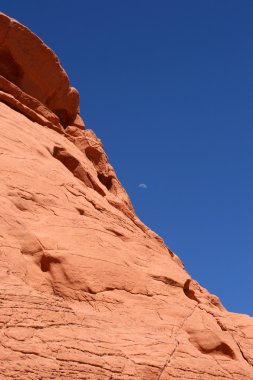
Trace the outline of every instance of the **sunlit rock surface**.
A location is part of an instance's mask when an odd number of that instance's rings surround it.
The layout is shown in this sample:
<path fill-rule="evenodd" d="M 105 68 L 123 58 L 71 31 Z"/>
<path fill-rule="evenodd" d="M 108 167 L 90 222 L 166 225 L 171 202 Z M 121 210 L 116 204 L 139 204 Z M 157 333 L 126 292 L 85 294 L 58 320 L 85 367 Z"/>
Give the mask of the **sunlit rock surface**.
<path fill-rule="evenodd" d="M 162 239 L 144 225 L 136 216 L 128 196 L 118 180 L 100 141 L 91 130 L 85 130 L 79 114 L 78 92 L 69 86 L 69 81 L 56 56 L 38 37 L 16 21 L 0 14 L 0 157 L 1 195 L 0 218 L 0 293 L 1 303 L 0 326 L 0 379 L 90 379 L 94 380 L 113 379 L 153 380 L 192 379 L 210 380 L 219 379 L 253 379 L 253 321 L 251 317 L 227 312 L 216 296 L 210 294 L 188 275 L 179 258 L 163 244 Z"/>

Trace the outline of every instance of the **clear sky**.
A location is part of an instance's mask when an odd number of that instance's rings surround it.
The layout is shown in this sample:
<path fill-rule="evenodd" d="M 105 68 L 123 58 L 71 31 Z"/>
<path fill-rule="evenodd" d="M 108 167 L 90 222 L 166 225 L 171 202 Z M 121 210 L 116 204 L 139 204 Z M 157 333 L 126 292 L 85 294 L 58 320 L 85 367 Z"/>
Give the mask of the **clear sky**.
<path fill-rule="evenodd" d="M 80 0 L 6 1 L 0 0 L 0 10 L 17 19 L 38 34 L 58 55 L 70 78 L 71 84 L 79 90 L 81 98 L 81 113 L 86 123 L 102 140 L 110 160 L 131 198 L 137 214 L 150 227 L 162 236 L 170 248 L 180 256 L 190 274 L 211 292 L 217 294 L 229 310 L 253 315 L 252 291 L 253 209 L 252 147 L 253 127 L 253 0 L 152 0 Z"/>

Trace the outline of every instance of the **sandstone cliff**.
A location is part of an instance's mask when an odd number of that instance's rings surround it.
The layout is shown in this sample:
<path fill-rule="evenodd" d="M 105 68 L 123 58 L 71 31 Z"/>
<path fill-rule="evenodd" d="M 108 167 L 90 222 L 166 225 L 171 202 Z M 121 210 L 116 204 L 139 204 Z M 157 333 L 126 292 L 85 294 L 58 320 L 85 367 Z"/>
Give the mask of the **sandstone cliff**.
<path fill-rule="evenodd" d="M 238 380 L 253 379 L 253 319 L 245 315 L 234 314 L 225 310 L 216 296 L 210 294 L 186 273 L 179 258 L 165 246 L 162 240 L 136 217 L 130 201 L 108 160 L 101 143 L 91 130 L 86 130 L 79 113 L 78 91 L 70 87 L 68 78 L 54 53 L 34 34 L 16 21 L 0 13 L 0 174 L 1 178 L 0 243 L 0 294 L 1 302 L 0 325 L 0 379 L 102 379 L 164 380 L 181 379 L 234 379 Z"/>

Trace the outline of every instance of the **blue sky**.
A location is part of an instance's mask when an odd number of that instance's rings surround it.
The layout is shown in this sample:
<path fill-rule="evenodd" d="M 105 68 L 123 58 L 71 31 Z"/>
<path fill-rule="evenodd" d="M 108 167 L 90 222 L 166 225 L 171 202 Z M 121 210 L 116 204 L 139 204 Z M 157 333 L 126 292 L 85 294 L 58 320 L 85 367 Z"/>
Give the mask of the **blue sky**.
<path fill-rule="evenodd" d="M 162 236 L 170 248 L 180 256 L 190 274 L 211 292 L 217 294 L 229 310 L 253 315 L 252 293 L 253 205 L 252 150 L 253 128 L 253 2 L 249 0 L 240 1 L 228 0 L 162 0 L 154 1 L 82 0 L 6 1 L 0 0 L 0 10 L 17 19 L 38 34 L 58 55 L 70 78 L 71 84 L 79 90 L 81 98 L 81 113 L 86 123 L 102 140 L 111 162 L 131 198 L 138 216 L 150 227 Z"/>

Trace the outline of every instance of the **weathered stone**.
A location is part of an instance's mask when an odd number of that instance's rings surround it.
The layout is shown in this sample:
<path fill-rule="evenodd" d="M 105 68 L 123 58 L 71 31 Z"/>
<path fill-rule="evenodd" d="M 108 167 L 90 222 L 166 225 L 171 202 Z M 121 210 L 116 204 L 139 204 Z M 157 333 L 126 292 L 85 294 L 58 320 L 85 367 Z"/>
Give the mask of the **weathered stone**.
<path fill-rule="evenodd" d="M 61 124 L 65 127 L 72 124 L 82 127 L 82 120 L 79 114 L 79 95 L 76 89 L 70 87 L 68 78 L 65 72 L 61 66 L 57 57 L 38 37 L 27 28 L 16 21 L 1 13 L 0 14 L 0 75 L 18 87 L 25 93 L 39 101 L 55 114 L 59 117 Z"/>
<path fill-rule="evenodd" d="M 90 129 L 83 131 L 76 113 L 78 109 L 78 96 L 72 103 L 68 79 L 56 57 L 40 40 L 24 27 L 6 16 L 0 15 L 0 55 L 5 58 L 0 65 L 0 130 L 0 261 L 0 300 L 1 304 L 0 323 L 0 379 L 27 379 L 155 380 L 191 379 L 212 380 L 232 379 L 241 380 L 253 379 L 253 321 L 251 317 L 227 312 L 216 296 L 212 295 L 189 276 L 180 260 L 164 243 L 161 238 L 142 223 L 136 216 L 128 196 L 117 178 L 100 141 Z M 42 84 L 36 72 L 37 62 L 42 59 L 47 69 Z M 45 81 L 45 76 L 54 75 L 54 85 L 60 92 L 52 93 L 52 83 Z M 57 103 L 66 113 L 54 111 Z M 67 115 L 68 123 L 63 122 L 62 114 Z M 29 71 L 27 53 L 31 64 L 31 73 Z"/>

